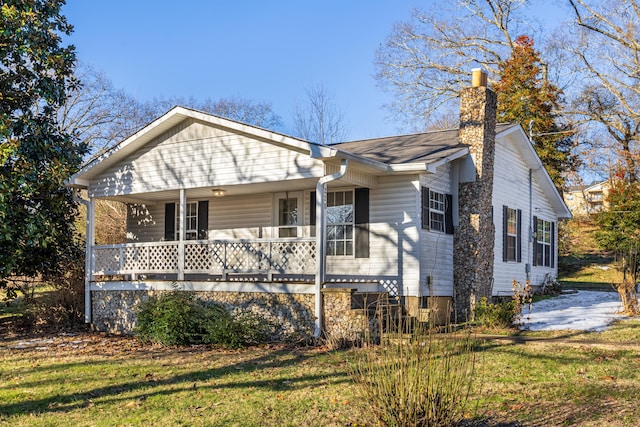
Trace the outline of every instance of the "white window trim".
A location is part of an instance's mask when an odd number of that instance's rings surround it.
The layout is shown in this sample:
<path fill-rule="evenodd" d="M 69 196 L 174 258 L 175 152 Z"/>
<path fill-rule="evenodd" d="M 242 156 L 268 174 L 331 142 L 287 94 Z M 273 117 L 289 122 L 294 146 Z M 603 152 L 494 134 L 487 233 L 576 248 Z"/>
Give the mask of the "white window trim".
<path fill-rule="evenodd" d="M 339 188 L 327 190 L 327 208 L 329 207 L 328 202 L 330 193 L 336 193 L 340 192 L 344 193 L 351 192 L 352 220 L 350 223 L 330 223 L 327 217 L 327 220 L 327 257 L 338 259 L 342 259 L 355 258 L 355 188 L 352 187 L 348 188 Z M 352 231 L 350 240 L 345 238 L 338 240 L 329 238 L 328 234 L 330 226 L 351 226 Z M 351 248 L 351 254 L 329 254 L 329 243 L 333 241 L 350 242 Z"/>
<path fill-rule="evenodd" d="M 188 201 L 185 205 L 185 219 L 184 217 L 185 225 L 185 240 L 197 240 L 198 236 L 198 201 Z M 176 211 L 175 232 L 176 240 L 180 240 L 180 207 L 179 203 L 176 203 Z M 189 222 L 189 218 L 195 218 L 195 230 L 188 227 Z M 189 205 L 196 206 L 192 213 L 194 212 L 196 213 L 192 215 L 188 215 Z M 194 237 L 190 237 L 191 234 Z"/>
<path fill-rule="evenodd" d="M 552 264 L 550 258 L 555 256 L 551 251 L 552 244 L 551 239 L 552 238 L 551 227 L 552 222 L 541 218 L 537 218 L 538 223 L 537 225 L 536 240 L 536 244 L 541 246 L 539 250 L 538 248 L 536 253 L 541 253 L 541 262 L 536 264 L 537 266 L 550 268 Z M 546 257 L 547 247 L 549 252 L 549 257 Z M 540 225 L 542 225 L 542 230 L 540 226 Z"/>
<path fill-rule="evenodd" d="M 279 230 L 282 228 L 296 228 L 297 237 L 282 237 L 289 239 L 295 239 L 303 237 L 303 228 L 305 211 L 304 210 L 304 192 L 300 191 L 292 191 L 288 192 L 282 192 L 274 193 L 273 200 L 272 218 L 273 230 L 273 238 L 279 238 Z M 294 225 L 279 225 L 279 200 L 287 198 L 292 199 L 297 199 L 297 207 L 298 211 L 297 216 L 297 223 Z"/>
<path fill-rule="evenodd" d="M 507 242 L 511 239 L 513 239 L 514 243 L 513 257 L 512 257 L 507 247 L 507 262 L 517 262 L 518 258 L 518 209 L 507 207 L 507 228 L 505 231 L 507 238 Z M 513 214 L 515 233 L 509 233 L 509 228 L 510 220 L 512 217 Z"/>
<path fill-rule="evenodd" d="M 429 189 L 429 230 L 433 232 L 444 233 L 446 232 L 446 209 L 447 197 L 445 193 L 440 192 Z M 443 209 L 437 208 L 440 204 Z M 434 228 L 434 224 L 439 225 Z M 437 214 L 438 219 L 435 218 Z M 443 200 L 439 200 L 440 197 Z"/>

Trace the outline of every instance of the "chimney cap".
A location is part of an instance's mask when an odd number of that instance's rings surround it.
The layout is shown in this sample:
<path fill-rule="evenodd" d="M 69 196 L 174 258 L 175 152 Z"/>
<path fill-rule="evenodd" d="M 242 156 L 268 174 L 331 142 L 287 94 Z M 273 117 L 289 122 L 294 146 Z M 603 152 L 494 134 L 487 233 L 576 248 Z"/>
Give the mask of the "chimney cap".
<path fill-rule="evenodd" d="M 480 68 L 476 68 L 472 69 L 472 87 L 487 87 L 487 74 Z"/>

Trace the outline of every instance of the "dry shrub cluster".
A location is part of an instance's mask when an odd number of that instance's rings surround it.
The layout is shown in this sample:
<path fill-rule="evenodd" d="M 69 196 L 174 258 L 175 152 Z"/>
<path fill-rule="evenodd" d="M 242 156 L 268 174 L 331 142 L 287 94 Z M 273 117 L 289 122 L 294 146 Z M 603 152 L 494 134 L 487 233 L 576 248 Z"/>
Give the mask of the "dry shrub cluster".
<path fill-rule="evenodd" d="M 355 382 L 362 397 L 362 401 L 367 403 L 371 420 L 365 420 L 373 425 L 398 426 L 451 426 L 463 419 L 475 372 L 475 360 L 474 341 L 469 334 L 443 334 L 434 327 L 404 324 L 400 323 L 396 331 L 384 333 L 381 345 L 371 345 L 366 348 L 355 351 L 350 373 Z"/>
<path fill-rule="evenodd" d="M 55 275 L 43 276 L 35 278 L 14 277 L 7 280 L 7 295 L 10 301 L 20 299 L 26 308 L 22 316 L 18 320 L 15 326 L 32 331 L 37 331 L 47 329 L 57 329 L 73 327 L 83 324 L 84 318 L 84 252 L 78 247 L 73 255 L 69 256 L 62 267 L 61 273 Z"/>

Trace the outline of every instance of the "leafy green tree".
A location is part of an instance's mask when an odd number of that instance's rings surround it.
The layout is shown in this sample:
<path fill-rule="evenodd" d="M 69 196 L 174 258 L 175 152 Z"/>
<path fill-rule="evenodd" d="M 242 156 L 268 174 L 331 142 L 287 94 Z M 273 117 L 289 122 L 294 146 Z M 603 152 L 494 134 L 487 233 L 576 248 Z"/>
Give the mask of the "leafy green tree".
<path fill-rule="evenodd" d="M 640 247 L 640 183 L 636 180 L 630 180 L 627 172 L 621 169 L 610 180 L 611 185 L 608 196 L 609 208 L 597 214 L 596 223 L 600 228 L 595 237 L 602 248 L 614 251 L 621 262 L 620 268 L 625 279 L 637 284 L 638 272 L 638 251 Z"/>
<path fill-rule="evenodd" d="M 539 52 L 535 50 L 533 40 L 527 36 L 521 36 L 516 39 L 511 58 L 499 63 L 499 80 L 493 87 L 498 96 L 498 122 L 519 122 L 525 130 L 530 130 L 536 151 L 556 186 L 561 190 L 564 185 L 563 173 L 577 167 L 578 159 L 571 151 L 574 144 L 572 138 L 573 131 L 569 125 L 561 123 L 559 116 L 561 91 L 546 79 Z"/>
<path fill-rule="evenodd" d="M 73 220 L 76 211 L 71 191 L 64 186 L 65 180 L 78 168 L 84 152 L 84 146 L 57 125 L 56 109 L 65 102 L 68 92 L 76 83 L 73 77 L 75 55 L 73 46 L 62 47 L 62 34 L 71 34 L 72 28 L 60 12 L 65 0 L 7 0 L 0 5 L 0 55 L 2 59 L 0 70 L 0 283 L 10 276 L 33 276 L 57 273 L 66 256 L 73 250 L 74 240 Z"/>
<path fill-rule="evenodd" d="M 615 252 L 619 268 L 623 276 L 622 282 L 613 283 L 620 296 L 624 312 L 629 315 L 640 315 L 640 309 L 637 296 L 637 286 L 640 267 L 639 253 L 640 249 L 640 182 L 633 178 L 633 174 L 628 172 L 625 165 L 620 167 L 610 180 L 610 188 L 608 196 L 609 208 L 596 215 L 596 224 L 600 227 L 595 237 L 602 248 Z"/>

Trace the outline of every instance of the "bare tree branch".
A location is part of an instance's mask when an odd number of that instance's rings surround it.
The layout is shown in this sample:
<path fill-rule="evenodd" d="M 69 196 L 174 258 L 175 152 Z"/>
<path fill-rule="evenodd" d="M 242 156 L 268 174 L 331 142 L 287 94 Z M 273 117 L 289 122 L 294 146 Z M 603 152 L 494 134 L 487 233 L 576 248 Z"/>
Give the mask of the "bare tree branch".
<path fill-rule="evenodd" d="M 333 95 L 321 84 L 308 88 L 306 92 L 307 99 L 305 104 L 297 106 L 294 113 L 294 124 L 296 134 L 303 139 L 325 145 L 342 142 L 348 138 L 348 131 L 344 123 L 344 116 L 342 112 L 338 110 L 335 104 Z"/>
<path fill-rule="evenodd" d="M 458 0 L 455 16 L 448 10 L 445 1 L 430 12 L 414 10 L 411 21 L 395 25 L 385 44 L 379 48 L 376 55 L 377 79 L 381 86 L 394 94 L 395 100 L 389 108 L 400 117 L 411 123 L 418 123 L 423 130 L 431 122 L 435 112 L 442 107 L 451 108 L 453 99 L 458 97 L 460 89 L 466 85 L 471 68 L 482 67 L 491 78 L 497 75 L 499 63 L 511 56 L 514 46 L 514 38 L 522 34 L 522 30 L 527 24 L 520 10 L 529 3 L 525 0 Z"/>

